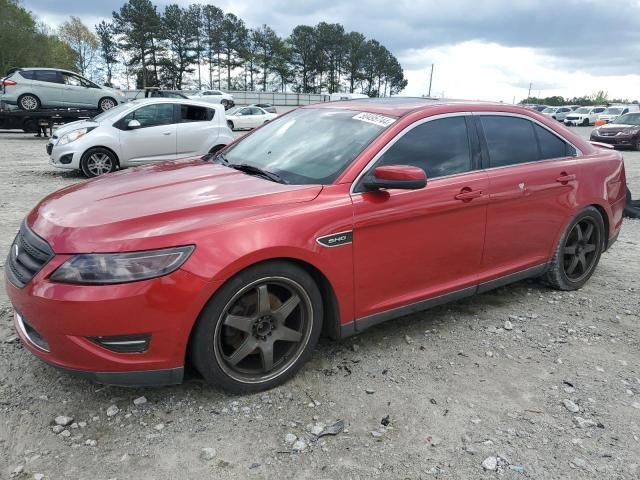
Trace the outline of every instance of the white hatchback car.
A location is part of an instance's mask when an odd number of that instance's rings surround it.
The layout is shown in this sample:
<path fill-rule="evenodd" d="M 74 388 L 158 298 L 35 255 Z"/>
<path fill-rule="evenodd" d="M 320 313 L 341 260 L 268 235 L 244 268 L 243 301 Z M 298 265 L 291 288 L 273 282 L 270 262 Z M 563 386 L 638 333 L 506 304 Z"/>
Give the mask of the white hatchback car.
<path fill-rule="evenodd" d="M 111 109 L 88 120 L 82 120 L 64 125 L 55 131 L 46 148 L 50 158 L 50 164 L 59 168 L 80 170 L 88 177 L 94 177 L 119 169 L 159 161 L 173 160 L 185 157 L 201 155 L 218 150 L 233 141 L 233 135 L 227 125 L 223 106 L 183 99 L 165 98 L 135 100 Z"/>
<path fill-rule="evenodd" d="M 237 107 L 228 111 L 226 114 L 228 127 L 232 130 L 241 129 L 249 129 L 256 128 L 272 120 L 278 116 L 277 114 L 268 112 L 260 107 L 254 106 L 248 106 L 246 107 Z"/>

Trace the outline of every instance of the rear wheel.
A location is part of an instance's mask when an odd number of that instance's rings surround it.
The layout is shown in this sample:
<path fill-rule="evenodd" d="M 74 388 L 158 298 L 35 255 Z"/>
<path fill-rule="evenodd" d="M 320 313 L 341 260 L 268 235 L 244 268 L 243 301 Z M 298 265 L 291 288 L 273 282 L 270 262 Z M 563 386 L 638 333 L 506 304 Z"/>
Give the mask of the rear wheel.
<path fill-rule="evenodd" d="M 227 123 L 228 126 L 233 132 L 234 128 L 234 123 L 232 121 L 228 120 Z"/>
<path fill-rule="evenodd" d="M 32 94 L 23 94 L 18 99 L 18 105 L 20 109 L 28 111 L 34 111 L 41 107 L 41 103 L 38 97 Z"/>
<path fill-rule="evenodd" d="M 81 170 L 86 177 L 91 178 L 116 171 L 117 161 L 115 155 L 109 150 L 99 147 L 90 149 L 83 154 L 80 163 Z"/>
<path fill-rule="evenodd" d="M 603 219 L 599 211 L 593 207 L 588 207 L 575 218 L 567 228 L 561 239 L 551 262 L 551 266 L 545 277 L 546 282 L 555 288 L 562 290 L 575 290 L 581 288 L 588 280 L 593 273 L 599 261 L 605 241 L 604 234 L 605 230 Z"/>
<path fill-rule="evenodd" d="M 193 363 L 207 381 L 230 391 L 239 393 L 258 391 L 271 388 L 282 383 L 292 376 L 310 357 L 320 335 L 323 313 L 320 291 L 310 275 L 296 265 L 280 261 L 271 261 L 251 267 L 233 277 L 212 298 L 202 312 L 192 334 L 190 352 Z"/>

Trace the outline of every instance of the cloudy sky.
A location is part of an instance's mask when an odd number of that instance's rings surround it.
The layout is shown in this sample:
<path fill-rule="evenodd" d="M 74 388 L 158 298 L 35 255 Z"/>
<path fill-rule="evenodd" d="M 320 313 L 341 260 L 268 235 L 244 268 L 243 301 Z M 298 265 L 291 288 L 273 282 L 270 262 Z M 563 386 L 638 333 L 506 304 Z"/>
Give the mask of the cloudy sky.
<path fill-rule="evenodd" d="M 610 98 L 640 99 L 640 0 L 427 0 L 332 0 L 223 0 L 214 3 L 224 10 L 240 16 L 251 28 L 267 23 L 284 37 L 298 24 L 313 25 L 320 21 L 343 23 L 347 30 L 360 31 L 368 37 L 378 39 L 399 58 L 409 83 L 403 95 L 427 94 L 430 65 L 436 64 L 431 94 L 453 98 L 483 99 L 510 102 L 526 97 L 530 82 L 532 95 L 562 95 L 567 97 L 591 94 L 599 90 L 608 91 Z M 23 4 L 44 21 L 53 26 L 59 25 L 70 15 L 78 15 L 88 26 L 111 17 L 111 12 L 120 8 L 124 0 L 23 0 Z M 193 0 L 154 0 L 161 11 L 167 3 L 190 4 Z"/>

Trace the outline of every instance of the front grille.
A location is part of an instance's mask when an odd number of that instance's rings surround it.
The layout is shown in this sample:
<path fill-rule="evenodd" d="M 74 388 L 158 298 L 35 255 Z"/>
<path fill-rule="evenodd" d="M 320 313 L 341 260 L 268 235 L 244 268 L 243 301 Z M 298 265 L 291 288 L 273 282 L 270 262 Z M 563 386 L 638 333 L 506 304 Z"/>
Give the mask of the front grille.
<path fill-rule="evenodd" d="M 579 117 L 571 116 L 567 116 L 566 119 L 569 120 L 579 120 Z"/>
<path fill-rule="evenodd" d="M 599 135 L 603 137 L 617 136 L 617 132 L 600 132 Z"/>
<path fill-rule="evenodd" d="M 19 231 L 11 247 L 6 263 L 9 267 L 7 271 L 8 277 L 12 284 L 19 288 L 23 288 L 46 264 L 55 255 L 48 243 L 30 230 L 23 220 Z"/>

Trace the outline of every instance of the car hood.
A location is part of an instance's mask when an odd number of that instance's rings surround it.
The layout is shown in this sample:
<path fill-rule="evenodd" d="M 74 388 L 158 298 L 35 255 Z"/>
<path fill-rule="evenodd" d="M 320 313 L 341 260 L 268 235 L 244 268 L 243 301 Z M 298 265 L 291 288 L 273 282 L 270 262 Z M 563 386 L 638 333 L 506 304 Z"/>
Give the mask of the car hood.
<path fill-rule="evenodd" d="M 617 133 L 618 132 L 636 128 L 640 128 L 640 126 L 638 125 L 612 124 L 614 123 L 610 124 L 605 125 L 607 126 L 602 126 L 598 128 L 598 131 L 603 132 Z"/>
<path fill-rule="evenodd" d="M 193 158 L 174 162 L 160 163 L 119 172 L 64 188 L 43 199 L 28 216 L 27 223 L 39 235 L 48 241 L 56 253 L 81 253 L 138 250 L 190 243 L 205 230 L 208 236 L 217 229 L 233 228 L 234 222 L 246 222 L 290 208 L 292 204 L 311 201 L 321 192 L 322 185 L 285 185 L 247 174 L 219 165 Z"/>
<path fill-rule="evenodd" d="M 90 120 L 79 120 L 72 122 L 68 123 L 58 128 L 54 132 L 54 137 L 60 138 L 67 133 L 82 128 L 94 128 L 99 126 L 99 122 L 97 122 Z"/>

